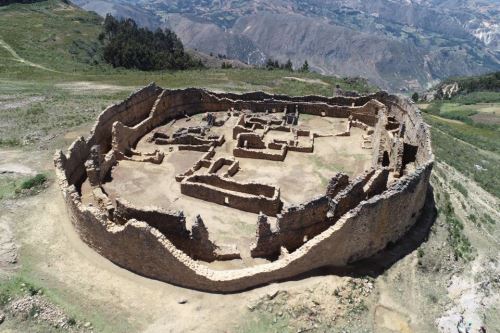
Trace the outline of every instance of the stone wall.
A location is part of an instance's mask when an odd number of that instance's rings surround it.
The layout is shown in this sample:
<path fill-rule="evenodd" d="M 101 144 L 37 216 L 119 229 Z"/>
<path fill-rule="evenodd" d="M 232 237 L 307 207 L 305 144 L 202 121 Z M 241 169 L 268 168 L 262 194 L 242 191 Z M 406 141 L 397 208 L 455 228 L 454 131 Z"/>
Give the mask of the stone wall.
<path fill-rule="evenodd" d="M 82 240 L 102 255 L 120 266 L 145 276 L 185 287 L 216 292 L 232 292 L 271 282 L 289 278 L 316 268 L 327 266 L 343 266 L 357 260 L 371 256 L 403 236 L 408 229 L 416 223 L 423 209 L 434 158 L 431 148 L 429 131 L 416 107 L 406 98 L 381 93 L 357 98 L 338 97 L 328 98 L 315 96 L 293 97 L 266 94 L 259 92 L 240 95 L 232 94 L 216 94 L 197 89 L 175 90 L 163 90 L 151 84 L 128 98 L 125 102 L 109 108 L 99 117 L 92 134 L 88 139 L 80 138 L 73 143 L 66 154 L 60 151 L 55 154 L 56 172 L 71 221 Z M 239 109 L 250 109 L 263 112 L 274 108 L 281 111 L 285 108 L 298 106 L 300 113 L 348 117 L 356 108 L 360 108 L 374 98 L 387 107 L 388 114 L 404 125 L 403 141 L 408 145 L 417 147 L 414 160 L 416 170 L 404 175 L 385 190 L 379 186 L 383 181 L 366 182 L 363 187 L 372 188 L 375 194 L 367 200 L 363 199 L 338 218 L 335 223 L 310 239 L 294 251 L 270 263 L 248 268 L 232 270 L 213 270 L 201 264 L 179 249 L 161 231 L 145 222 L 131 219 L 123 224 L 117 224 L 109 219 L 108 213 L 96 207 L 82 204 L 79 187 L 86 176 L 85 163 L 89 158 L 90 148 L 95 145 L 100 145 L 104 154 L 111 147 L 112 124 L 118 121 L 127 126 L 135 129 L 128 141 L 131 147 L 146 133 L 157 126 L 175 118 L 210 111 L 226 110 L 232 107 Z M 197 228 L 195 234 L 203 234 L 203 228 Z M 385 177 L 382 172 L 377 177 Z"/>
<path fill-rule="evenodd" d="M 200 216 L 198 216 L 190 232 L 186 227 L 186 220 L 182 211 L 173 212 L 167 211 L 157 207 L 149 207 L 139 208 L 122 199 L 116 198 L 116 207 L 114 216 L 116 221 L 121 224 L 125 224 L 130 220 L 136 220 L 145 222 L 150 226 L 156 229 L 163 235 L 177 248 L 187 254 L 194 259 L 209 262 L 216 260 L 228 260 L 240 258 L 239 252 L 234 246 L 231 251 L 227 251 L 227 245 L 221 252 L 221 248 L 209 239 L 209 234 Z"/>
<path fill-rule="evenodd" d="M 268 215 L 275 215 L 281 210 L 281 202 L 279 189 L 273 186 L 259 183 L 242 183 L 232 180 L 222 178 L 215 174 L 208 175 L 195 175 L 187 177 L 180 184 L 182 194 L 190 196 L 207 201 L 249 212 L 258 213 L 261 211 Z"/>

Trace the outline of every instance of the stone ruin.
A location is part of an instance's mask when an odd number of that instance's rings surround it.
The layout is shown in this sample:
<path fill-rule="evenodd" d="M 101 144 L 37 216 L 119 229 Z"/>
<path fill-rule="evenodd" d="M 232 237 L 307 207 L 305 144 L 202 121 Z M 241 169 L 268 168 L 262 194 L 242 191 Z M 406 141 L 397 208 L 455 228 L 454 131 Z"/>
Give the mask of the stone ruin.
<path fill-rule="evenodd" d="M 244 94 L 214 93 L 200 89 L 168 90 L 152 84 L 132 94 L 124 102 L 108 107 L 98 118 L 89 137 L 76 140 L 65 154 L 59 150 L 55 156 L 56 171 L 71 220 L 82 240 L 102 255 L 120 266 L 142 275 L 185 287 L 216 292 L 232 292 L 271 282 L 285 279 L 322 267 L 341 267 L 371 256 L 402 237 L 418 221 L 424 206 L 434 157 L 431 149 L 429 130 L 415 105 L 406 98 L 381 92 L 361 97 L 326 97 L 312 96 L 294 97 L 257 92 Z"/>

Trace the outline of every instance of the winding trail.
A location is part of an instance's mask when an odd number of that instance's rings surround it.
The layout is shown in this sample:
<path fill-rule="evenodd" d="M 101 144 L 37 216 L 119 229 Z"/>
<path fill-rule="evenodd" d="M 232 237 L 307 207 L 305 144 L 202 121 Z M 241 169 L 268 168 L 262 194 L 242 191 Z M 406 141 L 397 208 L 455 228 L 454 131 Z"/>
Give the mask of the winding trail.
<path fill-rule="evenodd" d="M 2 39 L 0 37 L 0 46 L 7 50 L 12 56 L 14 60 L 27 65 L 33 67 L 52 72 L 56 72 L 60 73 L 61 72 L 46 67 L 32 62 L 23 58 L 17 54 L 17 52 L 8 44 Z"/>

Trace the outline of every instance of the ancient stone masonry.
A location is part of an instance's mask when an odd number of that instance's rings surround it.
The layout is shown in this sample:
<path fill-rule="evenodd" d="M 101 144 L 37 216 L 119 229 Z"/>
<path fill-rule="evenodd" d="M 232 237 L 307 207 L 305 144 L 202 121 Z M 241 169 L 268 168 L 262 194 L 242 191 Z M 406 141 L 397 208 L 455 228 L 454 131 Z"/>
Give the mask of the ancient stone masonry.
<path fill-rule="evenodd" d="M 185 178 L 181 183 L 181 193 L 190 196 L 222 205 L 226 205 L 230 207 L 245 211 L 256 213 L 263 212 L 269 215 L 275 215 L 280 211 L 281 205 L 279 189 L 273 186 L 259 183 L 242 183 L 226 179 L 213 174 L 211 175 L 195 175 Z"/>
<path fill-rule="evenodd" d="M 76 140 L 65 153 L 58 151 L 55 156 L 56 171 L 70 218 L 81 239 L 102 255 L 119 265 L 142 275 L 185 287 L 217 292 L 233 292 L 287 278 L 324 266 L 342 266 L 373 255 L 401 237 L 418 221 L 424 205 L 434 158 L 431 148 L 429 130 L 415 105 L 406 98 L 381 92 L 365 96 L 337 97 L 271 95 L 259 92 L 245 94 L 215 93 L 200 89 L 168 90 L 152 84 L 132 94 L 124 102 L 108 107 L 98 118 L 89 137 Z"/>

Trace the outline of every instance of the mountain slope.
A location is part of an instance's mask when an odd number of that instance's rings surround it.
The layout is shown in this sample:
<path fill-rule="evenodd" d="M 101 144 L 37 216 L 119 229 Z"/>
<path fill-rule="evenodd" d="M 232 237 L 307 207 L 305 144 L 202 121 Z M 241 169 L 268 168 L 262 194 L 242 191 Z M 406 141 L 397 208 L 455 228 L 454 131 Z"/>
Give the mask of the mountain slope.
<path fill-rule="evenodd" d="M 436 81 L 450 76 L 479 74 L 500 69 L 500 51 L 498 44 L 500 33 L 500 12 L 493 0 L 466 1 L 452 0 L 379 0 L 371 1 L 349 0 L 257 0 L 249 1 L 229 0 L 225 1 L 195 0 L 134 0 L 130 1 L 114 0 L 74 0 L 83 8 L 95 10 L 102 16 L 111 11 L 114 15 L 141 18 L 149 13 L 149 24 L 172 28 L 188 47 L 195 48 L 205 52 L 221 53 L 254 64 L 263 64 L 269 56 L 285 62 L 289 57 L 297 67 L 307 59 L 314 70 L 324 73 L 342 75 L 360 75 L 383 87 L 394 90 L 405 89 L 417 90 L 429 86 Z"/>

